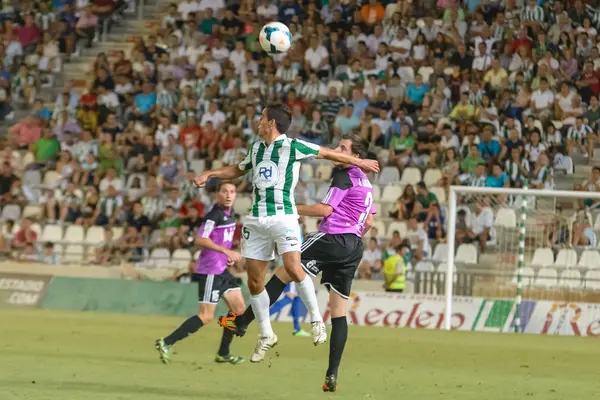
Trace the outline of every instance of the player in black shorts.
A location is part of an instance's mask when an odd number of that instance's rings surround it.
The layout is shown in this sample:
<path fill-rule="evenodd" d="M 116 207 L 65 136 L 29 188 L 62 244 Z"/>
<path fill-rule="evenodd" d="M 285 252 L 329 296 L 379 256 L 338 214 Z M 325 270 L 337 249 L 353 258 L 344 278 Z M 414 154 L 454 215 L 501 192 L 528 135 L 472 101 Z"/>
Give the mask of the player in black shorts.
<path fill-rule="evenodd" d="M 329 289 L 332 330 L 330 340 L 329 366 L 327 371 L 323 390 L 327 392 L 337 391 L 337 374 L 348 333 L 346 314 L 347 301 L 349 297 L 353 278 L 362 258 L 363 250 L 362 236 L 369 230 L 373 223 L 373 193 L 371 184 L 365 174 L 359 168 L 340 164 L 334 173 L 329 191 L 320 203 L 308 206 L 297 205 L 298 214 L 323 218 L 318 231 L 307 236 L 301 248 L 301 265 L 309 275 L 315 276 L 322 272 L 321 283 Z M 248 308 L 244 314 L 237 316 L 231 314 L 218 320 L 220 325 L 233 330 L 239 337 L 244 335 L 248 325 L 255 318 L 252 309 Z M 278 299 L 287 284 L 292 280 L 283 268 L 279 268 L 265 287 L 272 304 Z M 357 135 L 347 135 L 341 139 L 338 151 L 362 157 L 366 155 L 368 145 Z"/>

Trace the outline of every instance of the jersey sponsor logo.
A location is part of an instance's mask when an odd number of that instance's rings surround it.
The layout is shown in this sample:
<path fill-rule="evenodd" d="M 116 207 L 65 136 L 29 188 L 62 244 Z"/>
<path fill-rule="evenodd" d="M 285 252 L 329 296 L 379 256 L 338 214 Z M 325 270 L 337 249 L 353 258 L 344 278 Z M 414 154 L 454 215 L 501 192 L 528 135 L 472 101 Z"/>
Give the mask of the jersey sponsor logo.
<path fill-rule="evenodd" d="M 277 165 L 273 162 L 269 160 L 264 160 L 258 164 L 256 168 L 256 172 L 253 178 L 253 183 L 260 189 L 266 189 L 272 187 L 278 183 L 279 177 L 279 170 Z"/>
<path fill-rule="evenodd" d="M 223 238 L 224 242 L 232 242 L 233 240 L 235 229 L 236 228 L 230 228 L 232 229 L 227 229 L 224 231 L 224 235 Z"/>

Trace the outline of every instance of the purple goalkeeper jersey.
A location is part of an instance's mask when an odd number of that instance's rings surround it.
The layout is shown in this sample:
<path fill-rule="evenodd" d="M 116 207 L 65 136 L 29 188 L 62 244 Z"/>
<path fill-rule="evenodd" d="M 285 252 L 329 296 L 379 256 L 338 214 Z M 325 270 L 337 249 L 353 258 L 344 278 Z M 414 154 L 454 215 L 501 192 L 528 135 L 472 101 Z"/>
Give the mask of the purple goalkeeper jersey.
<path fill-rule="evenodd" d="M 333 174 L 331 185 L 327 194 L 320 203 L 329 205 L 333 208 L 333 212 L 327 217 L 322 220 L 319 227 L 320 232 L 331 234 L 340 234 L 351 233 L 361 237 L 364 230 L 364 225 L 369 214 L 375 214 L 376 212 L 373 202 L 373 194 L 372 185 L 363 171 L 359 167 L 351 166 L 350 168 L 344 169 L 336 169 Z"/>
<path fill-rule="evenodd" d="M 198 237 L 211 239 L 216 244 L 231 250 L 236 224 L 234 218 L 231 217 L 231 210 L 216 203 L 207 215 L 205 221 L 201 226 L 198 232 Z M 227 267 L 227 256 L 220 252 L 203 248 L 197 261 L 195 272 L 199 274 L 212 274 L 217 275 L 223 273 Z"/>

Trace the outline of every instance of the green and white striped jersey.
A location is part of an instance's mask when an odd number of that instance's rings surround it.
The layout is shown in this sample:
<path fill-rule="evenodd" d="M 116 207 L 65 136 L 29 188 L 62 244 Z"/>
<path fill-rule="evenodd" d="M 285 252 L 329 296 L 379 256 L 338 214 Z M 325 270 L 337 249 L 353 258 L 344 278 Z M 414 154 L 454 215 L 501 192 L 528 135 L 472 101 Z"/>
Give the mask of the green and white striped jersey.
<path fill-rule="evenodd" d="M 300 164 L 301 160 L 317 156 L 320 147 L 311 143 L 296 139 L 291 139 L 283 134 L 278 137 L 268 146 L 260 140 L 253 143 L 247 156 L 237 165 L 243 172 L 252 170 L 253 176 L 252 180 L 254 197 L 251 215 L 255 217 L 297 215 L 294 194 L 295 188 L 299 178 Z"/>

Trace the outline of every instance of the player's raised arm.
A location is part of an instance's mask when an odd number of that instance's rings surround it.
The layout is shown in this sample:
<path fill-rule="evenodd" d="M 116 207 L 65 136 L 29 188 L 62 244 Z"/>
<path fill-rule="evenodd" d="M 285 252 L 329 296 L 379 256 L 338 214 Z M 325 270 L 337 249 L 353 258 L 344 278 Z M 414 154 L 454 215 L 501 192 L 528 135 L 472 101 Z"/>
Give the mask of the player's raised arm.
<path fill-rule="evenodd" d="M 326 159 L 338 163 L 354 165 L 360 168 L 364 171 L 378 173 L 380 169 L 378 160 L 363 159 L 334 150 L 324 147 L 320 147 L 317 158 L 322 159 Z"/>
<path fill-rule="evenodd" d="M 226 166 L 218 169 L 205 171 L 194 178 L 194 183 L 199 187 L 203 187 L 209 179 L 214 178 L 229 180 L 237 179 L 249 172 L 252 168 L 252 152 L 249 152 L 245 158 L 239 164 Z"/>

